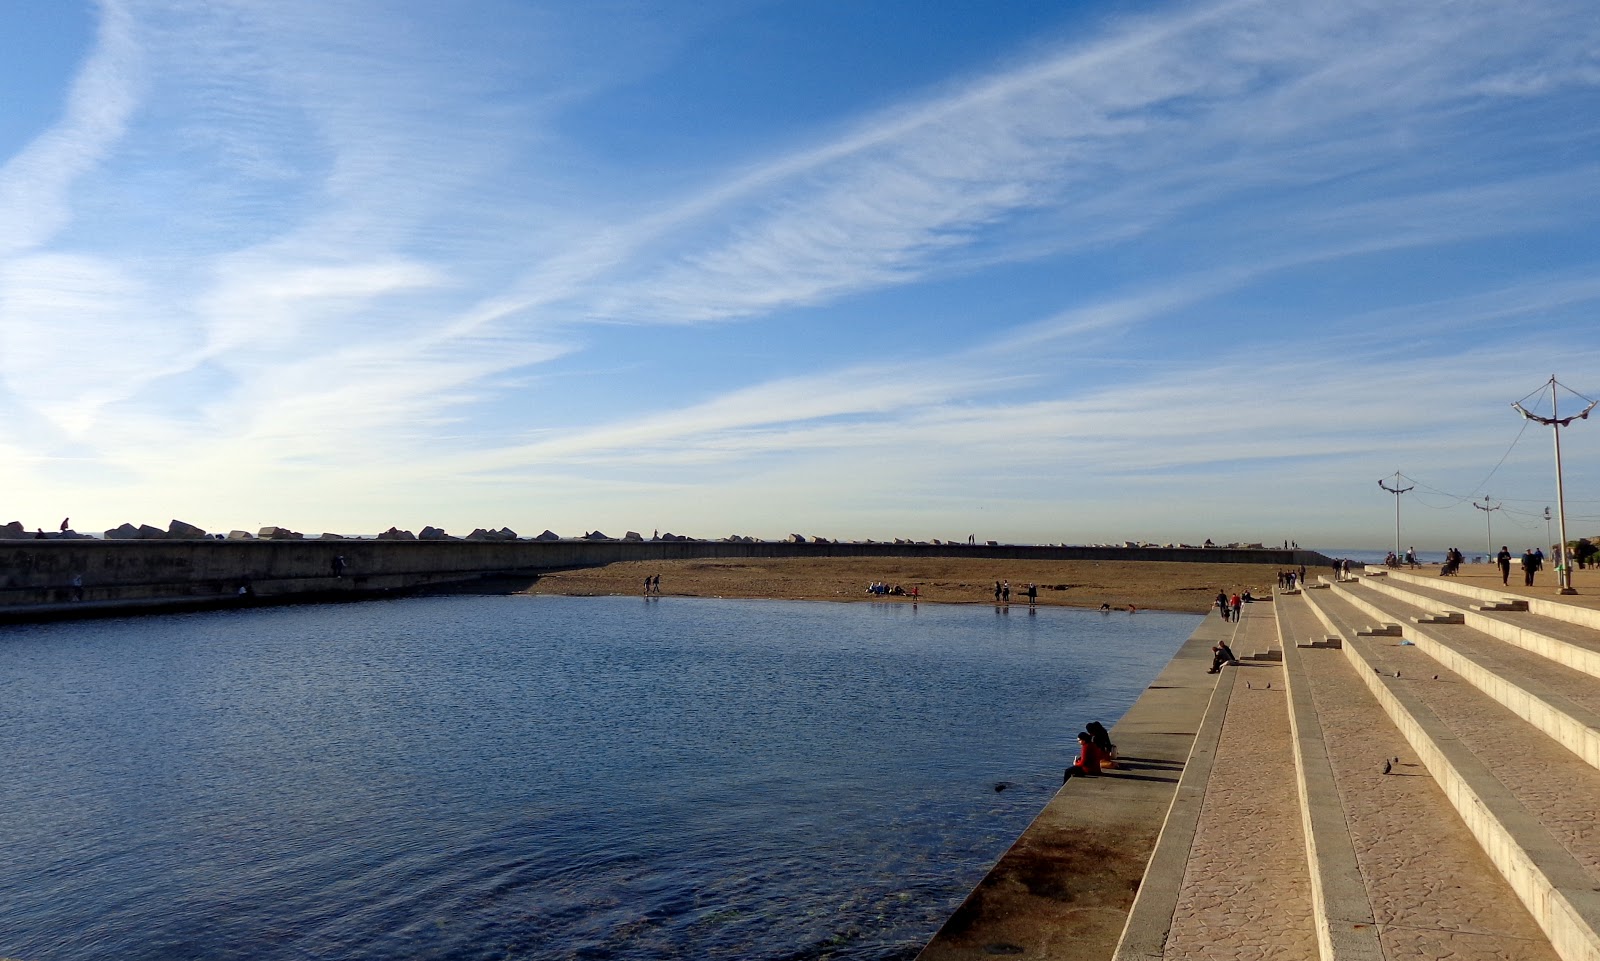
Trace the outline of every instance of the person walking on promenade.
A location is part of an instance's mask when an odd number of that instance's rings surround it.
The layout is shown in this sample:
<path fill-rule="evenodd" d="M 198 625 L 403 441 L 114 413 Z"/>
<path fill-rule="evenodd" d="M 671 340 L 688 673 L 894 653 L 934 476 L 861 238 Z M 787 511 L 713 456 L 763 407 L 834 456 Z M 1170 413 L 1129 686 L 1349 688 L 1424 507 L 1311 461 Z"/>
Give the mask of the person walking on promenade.
<path fill-rule="evenodd" d="M 1525 586 L 1534 586 L 1535 574 L 1539 568 L 1539 561 L 1531 548 L 1526 550 L 1521 559 L 1521 565 L 1524 572 Z"/>
<path fill-rule="evenodd" d="M 1225 621 L 1229 621 L 1229 607 L 1227 595 L 1223 592 L 1219 591 L 1215 599 L 1215 605 L 1218 609 L 1221 617 Z"/>
<path fill-rule="evenodd" d="M 1503 545 L 1496 556 L 1496 562 L 1499 568 L 1502 578 L 1503 585 L 1508 585 L 1511 566 L 1512 555 L 1510 554 L 1507 546 Z"/>
<path fill-rule="evenodd" d="M 1231 610 L 1231 620 L 1235 622 L 1239 620 L 1242 603 L 1241 596 L 1236 592 L 1231 597 L 1229 602 Z"/>

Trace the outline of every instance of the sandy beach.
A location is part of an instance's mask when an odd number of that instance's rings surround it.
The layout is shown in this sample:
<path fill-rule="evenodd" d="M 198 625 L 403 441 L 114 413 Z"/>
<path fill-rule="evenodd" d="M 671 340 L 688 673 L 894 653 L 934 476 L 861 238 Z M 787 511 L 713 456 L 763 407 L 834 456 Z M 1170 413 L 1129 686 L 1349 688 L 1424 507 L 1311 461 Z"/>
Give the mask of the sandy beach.
<path fill-rule="evenodd" d="M 1190 613 L 1208 612 L 1219 589 L 1231 593 L 1249 588 L 1257 597 L 1269 594 L 1280 568 L 1272 565 L 1111 561 L 1024 561 L 960 558 L 883 558 L 759 559 L 692 560 L 664 562 L 623 562 L 601 567 L 544 574 L 529 593 L 583 596 L 643 594 L 644 577 L 659 574 L 661 595 L 676 596 L 846 601 L 911 602 L 910 597 L 877 597 L 867 593 L 868 584 L 877 581 L 919 591 L 921 603 L 994 603 L 995 581 L 1010 581 L 1012 605 L 1027 605 L 1026 584 L 1037 583 L 1039 605 L 1099 608 L 1103 603 L 1124 611 L 1128 607 Z"/>

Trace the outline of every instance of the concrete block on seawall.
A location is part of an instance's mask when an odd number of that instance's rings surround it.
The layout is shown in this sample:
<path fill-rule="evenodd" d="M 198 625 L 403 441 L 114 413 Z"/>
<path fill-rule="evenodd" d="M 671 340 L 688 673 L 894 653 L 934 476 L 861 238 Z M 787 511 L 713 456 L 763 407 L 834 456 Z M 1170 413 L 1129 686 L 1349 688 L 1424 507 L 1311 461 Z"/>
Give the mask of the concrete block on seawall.
<path fill-rule="evenodd" d="M 175 539 L 203 539 L 209 536 L 205 530 L 177 519 L 170 520 L 166 536 Z"/>
<path fill-rule="evenodd" d="M 304 535 L 290 529 L 273 526 L 268 526 L 259 529 L 257 536 L 259 539 L 272 540 L 296 540 L 303 539 Z"/>

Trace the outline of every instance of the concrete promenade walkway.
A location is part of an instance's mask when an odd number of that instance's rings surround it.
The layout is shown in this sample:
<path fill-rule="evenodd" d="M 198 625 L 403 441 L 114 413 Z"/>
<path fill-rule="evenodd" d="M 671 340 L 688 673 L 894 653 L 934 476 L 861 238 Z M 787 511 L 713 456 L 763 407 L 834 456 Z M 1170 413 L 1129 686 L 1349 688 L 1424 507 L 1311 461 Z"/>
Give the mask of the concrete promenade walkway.
<path fill-rule="evenodd" d="M 1121 747 L 1161 730 L 1168 739 L 1161 763 L 1180 783 L 1158 786 L 1137 768 L 1069 782 L 924 953 L 922 958 L 1221 959 L 1600 961 L 1600 572 L 1576 572 L 1595 581 L 1593 594 L 1558 596 L 1553 585 L 1504 585 L 1487 565 L 1463 578 L 1440 578 L 1436 570 L 1367 573 L 1343 583 L 1323 582 L 1246 607 L 1237 625 L 1211 614 L 1112 734 Z M 1017 883 L 1016 856 L 1065 835 L 1081 850 L 1111 851 L 1146 865 L 1134 892 L 1080 885 L 1080 863 L 1033 861 L 1023 897 L 999 897 Z M 1228 637 L 1243 664 L 1208 676 L 1208 649 Z M 1135 796 L 1148 808 L 1165 806 L 1157 839 L 1126 807 Z"/>

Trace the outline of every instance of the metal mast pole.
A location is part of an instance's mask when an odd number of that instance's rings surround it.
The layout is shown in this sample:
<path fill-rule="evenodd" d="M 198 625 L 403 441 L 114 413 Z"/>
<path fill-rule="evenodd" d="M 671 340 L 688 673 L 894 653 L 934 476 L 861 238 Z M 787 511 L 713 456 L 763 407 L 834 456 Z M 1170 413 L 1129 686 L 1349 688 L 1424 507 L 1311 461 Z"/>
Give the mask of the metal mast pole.
<path fill-rule="evenodd" d="M 1378 482 L 1380 487 L 1396 496 L 1395 507 L 1395 544 L 1394 553 L 1397 559 L 1402 557 L 1399 547 L 1400 543 L 1400 495 L 1413 489 L 1414 486 L 1401 488 L 1398 486 L 1403 475 L 1397 471 L 1395 475 L 1396 487 L 1389 487 L 1382 478 Z"/>
<path fill-rule="evenodd" d="M 1557 395 L 1557 381 L 1553 374 L 1551 380 L 1552 402 L 1552 414 L 1556 471 L 1557 503 L 1557 523 L 1560 539 L 1557 549 L 1558 583 L 1561 594 L 1576 594 L 1576 590 L 1572 588 L 1570 566 L 1566 562 L 1566 549 L 1567 539 L 1565 521 L 1560 435 L 1561 425 L 1556 407 Z"/>
<path fill-rule="evenodd" d="M 1501 505 L 1487 506 L 1492 503 L 1488 495 L 1485 495 L 1482 506 L 1474 501 L 1472 506 L 1485 512 L 1486 524 L 1486 553 L 1492 557 L 1496 553 L 1492 545 L 1492 531 L 1491 516 L 1493 511 L 1500 509 Z"/>
<path fill-rule="evenodd" d="M 1548 418 L 1536 415 L 1523 408 L 1519 401 L 1511 405 L 1524 417 L 1552 427 L 1554 435 L 1554 446 L 1556 466 L 1557 515 L 1560 538 L 1560 545 L 1552 545 L 1557 554 L 1559 592 L 1563 594 L 1576 594 L 1571 585 L 1571 573 L 1566 554 L 1566 534 L 1562 469 L 1560 447 L 1560 429 L 1577 419 L 1586 419 L 1596 406 L 1600 406 L 1600 401 L 1591 401 L 1580 413 L 1560 419 L 1556 407 L 1559 384 L 1553 374 L 1549 382 L 1552 395 L 1552 415 Z M 1546 507 L 1547 531 L 1547 541 L 1550 537 L 1548 527 L 1549 511 Z"/>

